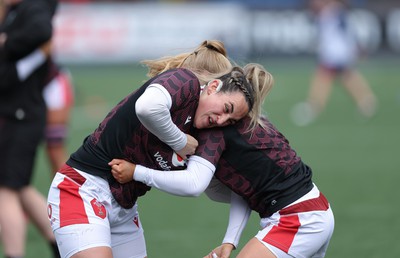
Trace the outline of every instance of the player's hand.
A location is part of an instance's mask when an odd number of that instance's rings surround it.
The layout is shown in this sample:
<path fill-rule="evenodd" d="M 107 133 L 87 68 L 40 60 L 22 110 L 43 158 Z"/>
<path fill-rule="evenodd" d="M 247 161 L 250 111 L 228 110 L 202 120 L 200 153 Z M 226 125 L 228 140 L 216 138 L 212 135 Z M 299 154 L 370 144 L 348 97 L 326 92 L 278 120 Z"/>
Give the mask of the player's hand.
<path fill-rule="evenodd" d="M 220 246 L 217 247 L 206 256 L 203 258 L 229 258 L 233 249 L 235 249 L 234 245 L 233 245 L 229 243 L 225 243 Z"/>
<path fill-rule="evenodd" d="M 189 156 L 194 154 L 198 145 L 198 141 L 195 138 L 188 134 L 186 134 L 187 138 L 187 143 L 185 147 L 181 150 L 175 152 L 179 155 L 179 156 L 185 160 L 188 159 Z"/>
<path fill-rule="evenodd" d="M 133 176 L 136 165 L 125 160 L 119 159 L 113 159 L 112 161 L 107 164 L 111 166 L 111 171 L 113 176 L 119 183 L 123 184 L 129 182 L 133 180 Z"/>
<path fill-rule="evenodd" d="M 49 57 L 51 55 L 52 49 L 52 44 L 50 39 L 49 41 L 48 41 L 42 45 L 41 44 L 40 49 L 46 57 Z"/>
<path fill-rule="evenodd" d="M 207 255 L 202 258 L 219 258 L 219 256 L 213 251 L 211 252 Z"/>

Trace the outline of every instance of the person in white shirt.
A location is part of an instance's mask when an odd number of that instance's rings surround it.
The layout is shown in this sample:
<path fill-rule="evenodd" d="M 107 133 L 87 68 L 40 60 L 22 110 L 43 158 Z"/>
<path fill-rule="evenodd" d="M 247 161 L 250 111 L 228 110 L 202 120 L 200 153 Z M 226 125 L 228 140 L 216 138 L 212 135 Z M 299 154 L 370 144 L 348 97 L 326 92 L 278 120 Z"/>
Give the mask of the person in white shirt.
<path fill-rule="evenodd" d="M 310 0 L 310 7 L 315 14 L 315 18 L 317 29 L 317 49 L 318 65 L 312 78 L 307 101 L 296 104 L 293 108 L 291 115 L 294 123 L 299 126 L 304 126 L 308 125 L 317 119 L 326 106 L 330 95 L 332 91 L 332 87 L 336 79 L 340 79 L 343 86 L 355 102 L 359 113 L 365 118 L 370 118 L 374 116 L 377 110 L 377 100 L 367 81 L 361 73 L 355 67 L 361 52 L 361 48 L 348 20 L 348 13 L 343 1 L 337 0 Z"/>

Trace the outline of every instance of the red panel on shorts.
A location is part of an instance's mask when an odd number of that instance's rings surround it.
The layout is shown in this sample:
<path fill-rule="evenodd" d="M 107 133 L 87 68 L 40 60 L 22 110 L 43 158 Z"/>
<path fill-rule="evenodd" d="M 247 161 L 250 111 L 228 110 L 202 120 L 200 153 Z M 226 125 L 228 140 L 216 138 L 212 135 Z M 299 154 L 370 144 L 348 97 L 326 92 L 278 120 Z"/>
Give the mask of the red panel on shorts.
<path fill-rule="evenodd" d="M 287 253 L 289 250 L 296 234 L 301 224 L 297 215 L 291 215 L 289 216 L 284 216 L 280 218 L 278 225 L 273 227 L 267 234 L 263 239 L 263 241 L 272 245 L 278 248 Z"/>
<path fill-rule="evenodd" d="M 329 203 L 325 196 L 321 193 L 320 192 L 320 196 L 316 198 L 307 200 L 290 206 L 279 211 L 279 215 L 284 215 L 298 213 L 302 212 L 319 211 L 324 211 L 328 209 L 329 207 Z"/>
<path fill-rule="evenodd" d="M 79 185 L 67 178 L 64 178 L 63 182 L 62 182 L 57 186 L 60 190 L 60 203 L 59 207 L 60 211 L 60 227 L 61 227 L 73 224 L 87 224 L 89 223 L 87 215 L 85 210 L 83 201 L 79 193 Z"/>
<path fill-rule="evenodd" d="M 80 185 L 83 185 L 86 180 L 87 179 L 80 174 L 74 169 L 73 168 L 66 164 L 64 164 L 59 170 L 58 172 L 65 175 L 73 180 Z"/>

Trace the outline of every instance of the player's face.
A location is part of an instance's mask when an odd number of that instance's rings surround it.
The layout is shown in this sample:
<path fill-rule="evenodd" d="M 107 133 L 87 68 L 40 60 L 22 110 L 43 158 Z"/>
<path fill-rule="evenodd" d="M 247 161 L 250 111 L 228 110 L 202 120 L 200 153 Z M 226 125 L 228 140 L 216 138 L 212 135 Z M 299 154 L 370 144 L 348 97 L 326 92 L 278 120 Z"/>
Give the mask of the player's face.
<path fill-rule="evenodd" d="M 222 93 L 224 92 L 216 92 L 215 88 L 213 83 L 205 88 L 200 97 L 199 104 L 195 114 L 194 123 L 194 127 L 201 129 L 215 127 L 219 127 L 226 126 L 232 124 L 246 116 L 249 110 L 244 95 L 240 92 Z"/>

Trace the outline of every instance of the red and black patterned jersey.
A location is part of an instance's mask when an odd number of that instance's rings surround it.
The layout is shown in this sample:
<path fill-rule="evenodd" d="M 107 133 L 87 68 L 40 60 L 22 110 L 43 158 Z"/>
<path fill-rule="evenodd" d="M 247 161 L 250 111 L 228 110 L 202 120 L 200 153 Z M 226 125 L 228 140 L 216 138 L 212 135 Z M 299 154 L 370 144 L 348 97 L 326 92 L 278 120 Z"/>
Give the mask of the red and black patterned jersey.
<path fill-rule="evenodd" d="M 115 198 L 120 201 L 121 206 L 126 207 L 133 205 L 136 199 L 137 195 L 142 195 L 150 188 L 141 183 L 135 182 L 122 185 L 116 182 L 112 176 L 110 166 L 107 164 L 114 158 L 122 159 L 158 170 L 172 170 L 185 169 L 186 165 L 172 150 L 168 145 L 164 143 L 157 137 L 151 133 L 142 125 L 137 116 L 135 110 L 135 104 L 137 100 L 143 93 L 149 84 L 160 84 L 170 93 L 172 100 L 172 105 L 170 111 L 172 119 L 176 126 L 185 133 L 190 133 L 192 126 L 194 114 L 197 108 L 200 94 L 200 84 L 196 76 L 186 69 L 173 69 L 159 75 L 151 79 L 136 91 L 129 95 L 121 101 L 112 109 L 94 132 L 85 139 L 83 145 L 73 154 L 67 162 L 70 166 L 84 171 L 94 175 L 100 176 L 108 179 L 113 191 Z M 123 199 L 128 198 L 125 193 L 131 195 L 132 200 Z"/>
<path fill-rule="evenodd" d="M 301 159 L 291 147 L 287 139 L 266 119 L 267 126 L 266 130 L 259 125 L 252 133 L 247 130 L 250 120 L 246 117 L 232 126 L 202 130 L 198 131 L 199 146 L 196 151 L 196 155 L 206 159 L 217 166 L 215 177 L 247 201 L 250 208 L 259 213 L 261 217 L 267 217 L 296 200 L 311 190 L 312 186 L 312 171 Z"/>

